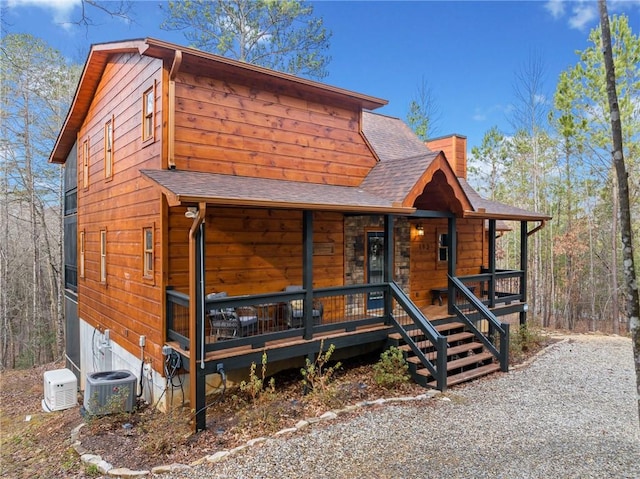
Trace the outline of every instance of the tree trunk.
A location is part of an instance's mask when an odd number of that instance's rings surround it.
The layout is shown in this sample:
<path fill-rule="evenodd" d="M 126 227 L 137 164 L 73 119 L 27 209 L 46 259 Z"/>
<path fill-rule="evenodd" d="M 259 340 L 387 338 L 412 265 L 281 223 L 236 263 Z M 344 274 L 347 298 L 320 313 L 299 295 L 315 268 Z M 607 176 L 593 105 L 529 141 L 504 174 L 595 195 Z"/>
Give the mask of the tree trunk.
<path fill-rule="evenodd" d="M 612 304 L 612 313 L 613 329 L 615 333 L 615 326 L 619 321 L 619 296 L 618 273 L 617 269 L 618 261 L 618 245 L 617 241 L 619 225 L 618 227 L 619 209 L 618 184 L 616 175 L 614 174 L 612 181 L 613 186 L 612 191 L 613 206 L 612 209 L 613 214 L 612 221 L 611 248 L 612 250 L 610 272 L 611 270 Z"/>
<path fill-rule="evenodd" d="M 612 156 L 618 182 L 621 240 L 622 238 L 623 269 L 625 281 L 625 291 L 627 310 L 632 338 L 635 361 L 638 411 L 640 416 L 640 303 L 634 263 L 631 216 L 630 211 L 628 177 L 624 161 L 623 148 L 622 127 L 616 89 L 616 80 L 612 49 L 608 14 L 605 0 L 598 0 L 602 33 L 602 47 L 606 72 L 607 90 L 610 112 L 613 149 Z"/>

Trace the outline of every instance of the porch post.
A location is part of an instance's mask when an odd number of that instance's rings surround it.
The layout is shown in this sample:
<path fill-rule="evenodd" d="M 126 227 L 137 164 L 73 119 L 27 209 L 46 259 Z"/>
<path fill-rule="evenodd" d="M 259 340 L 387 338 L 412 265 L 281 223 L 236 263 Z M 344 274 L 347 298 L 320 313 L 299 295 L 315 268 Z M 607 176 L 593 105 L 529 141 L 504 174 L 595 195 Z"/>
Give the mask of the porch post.
<path fill-rule="evenodd" d="M 448 274 L 451 278 L 456 276 L 457 250 L 457 237 L 456 233 L 457 229 L 455 216 L 450 216 L 448 219 L 448 243 L 449 241 L 448 250 Z M 448 314 L 454 314 L 453 306 L 455 299 L 455 293 L 452 281 L 448 281 Z"/>
<path fill-rule="evenodd" d="M 489 297 L 489 307 L 495 307 L 496 276 L 496 219 L 489 219 L 489 228 L 488 233 L 489 237 L 488 264 L 491 277 L 489 283 L 489 289 L 488 293 Z"/>
<path fill-rule="evenodd" d="M 189 232 L 189 344 L 190 348 L 189 369 L 190 388 L 189 392 L 191 407 L 196 413 L 193 427 L 196 432 L 206 428 L 205 392 L 204 351 L 204 304 L 205 256 L 204 252 L 205 244 L 205 227 L 204 223 L 206 211 L 206 203 L 200 203 L 197 215 L 193 222 Z M 197 368 L 200 361 L 201 368 Z"/>
<path fill-rule="evenodd" d="M 197 284 L 196 295 L 196 339 L 195 344 L 196 350 L 191 352 L 196 356 L 198 364 L 195 370 L 191 372 L 196 374 L 196 401 L 195 405 L 196 417 L 196 430 L 198 431 L 206 429 L 206 413 L 205 409 L 206 401 L 206 380 L 204 360 L 205 353 L 204 348 L 205 334 L 204 323 L 205 277 L 205 225 L 203 221 L 200 226 L 197 238 L 198 247 L 196 257 L 197 257 L 196 280 Z"/>
<path fill-rule="evenodd" d="M 393 269 L 394 259 L 394 217 L 391 215 L 384 215 L 384 249 L 385 247 L 384 262 L 383 281 L 387 284 L 391 283 L 394 279 Z M 384 297 L 384 312 L 385 322 L 390 323 L 390 319 L 393 312 L 393 306 L 392 297 L 387 288 Z"/>
<path fill-rule="evenodd" d="M 303 215 L 303 286 L 305 291 L 304 306 L 303 310 L 304 314 L 303 320 L 304 328 L 304 340 L 310 340 L 313 336 L 313 211 L 304 210 Z"/>
<path fill-rule="evenodd" d="M 521 221 L 521 234 L 520 257 L 521 261 L 520 268 L 523 273 L 520 282 L 520 293 L 521 299 L 526 305 L 527 299 L 527 287 L 528 265 L 528 229 L 526 221 Z M 520 327 L 526 324 L 527 316 L 527 312 L 522 310 L 519 314 Z"/>

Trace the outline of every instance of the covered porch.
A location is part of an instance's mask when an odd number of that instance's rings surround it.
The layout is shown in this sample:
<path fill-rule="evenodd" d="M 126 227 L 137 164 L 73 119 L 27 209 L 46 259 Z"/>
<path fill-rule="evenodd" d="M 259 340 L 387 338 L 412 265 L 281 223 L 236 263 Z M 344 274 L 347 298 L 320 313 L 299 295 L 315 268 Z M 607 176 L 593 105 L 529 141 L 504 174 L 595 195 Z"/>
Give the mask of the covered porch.
<path fill-rule="evenodd" d="M 445 391 L 451 356 L 448 341 L 428 312 L 429 304 L 417 304 L 411 294 L 417 284 L 399 284 L 396 274 L 397 258 L 409 252 L 396 250 L 399 225 L 413 237 L 419 226 L 432 222 L 445 225 L 449 244 L 442 278 L 446 289 L 446 314 L 440 313 L 439 324 L 458 322 L 501 370 L 508 370 L 508 325 L 500 322 L 497 315 L 519 313 L 521 322 L 526 321 L 526 285 L 527 217 L 521 220 L 522 249 L 520 270 L 498 271 L 495 262 L 496 218 L 482 210 L 477 216 L 459 186 L 452 199 L 439 210 L 427 210 L 393 201 L 362 189 L 180 171 L 142 171 L 145 176 L 161 188 L 167 201 L 168 228 L 177 239 L 181 228 L 188 239 L 185 250 L 178 239 L 167 249 L 174 250 L 168 264 L 185 265 L 184 275 L 175 268 L 170 270 L 178 284 L 168 281 L 165 296 L 166 348 L 181 355 L 183 367 L 189 374 L 189 398 L 196 415 L 195 429 L 206 428 L 206 376 L 244 368 L 260 361 L 264 350 L 268 352 L 270 362 L 317 355 L 322 341 L 339 349 L 376 344 L 383 348 L 391 334 L 397 334 L 428 380 L 424 383 Z M 382 226 L 375 242 L 383 264 L 353 280 L 353 269 L 365 269 L 364 258 L 355 257 L 352 269 L 344 268 L 345 257 L 353 239 L 347 234 L 350 217 L 380 217 Z M 468 214 L 481 225 L 488 224 L 486 267 L 475 267 L 472 275 L 457 275 L 458 231 L 457 222 Z M 429 180 L 407 198 L 448 189 L 455 178 Z M 218 265 L 232 261 L 221 255 L 221 240 L 230 242 L 223 248 L 233 256 L 233 274 Z M 250 269 L 252 260 L 264 265 L 263 279 L 259 268 L 245 274 L 239 259 Z M 287 257 L 276 266 L 268 257 L 285 248 Z M 426 249 L 433 248 L 432 238 L 425 238 Z M 259 252 L 259 256 L 242 256 L 244 251 Z M 260 226 L 263 230 L 246 230 L 246 226 Z M 181 261 L 183 251 L 188 253 L 188 262 Z M 235 223 L 235 232 L 223 218 Z M 235 238 L 242 242 L 235 248 Z"/>

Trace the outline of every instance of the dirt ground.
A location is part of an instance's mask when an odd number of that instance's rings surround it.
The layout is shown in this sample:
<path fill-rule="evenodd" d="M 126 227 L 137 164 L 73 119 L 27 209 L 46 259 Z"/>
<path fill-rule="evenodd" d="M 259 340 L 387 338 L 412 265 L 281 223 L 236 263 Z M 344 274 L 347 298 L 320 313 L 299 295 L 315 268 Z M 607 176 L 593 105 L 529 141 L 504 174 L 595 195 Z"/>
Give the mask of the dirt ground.
<path fill-rule="evenodd" d="M 98 473 L 82 463 L 72 446 L 70 431 L 84 422 L 80 437 L 83 447 L 117 467 L 127 467 L 134 470 L 174 463 L 189 463 L 220 450 L 235 447 L 250 439 L 268 435 L 287 427 L 291 427 L 302 418 L 312 417 L 359 401 L 398 396 L 416 396 L 425 390 L 412 382 L 388 390 L 377 385 L 373 378 L 373 365 L 380 357 L 368 356 L 342 365 L 326 389 L 306 395 L 299 370 L 281 373 L 274 377 L 275 387 L 273 391 L 266 390 L 253 399 L 248 391 L 232 390 L 207 397 L 207 429 L 197 434 L 191 432 L 191 413 L 188 407 L 175 409 L 166 415 L 143 403 L 133 412 L 100 417 L 82 418 L 79 406 L 66 410 L 49 413 L 42 412 L 43 376 L 45 371 L 62 368 L 63 363 L 54 363 L 27 370 L 2 371 L 0 393 L 0 476 L 8 478 L 71 478 L 99 477 Z M 547 338 L 527 347 L 526 354 L 512 358 L 512 365 L 534 353 L 551 340 Z M 79 395 L 80 406 L 83 398 Z"/>

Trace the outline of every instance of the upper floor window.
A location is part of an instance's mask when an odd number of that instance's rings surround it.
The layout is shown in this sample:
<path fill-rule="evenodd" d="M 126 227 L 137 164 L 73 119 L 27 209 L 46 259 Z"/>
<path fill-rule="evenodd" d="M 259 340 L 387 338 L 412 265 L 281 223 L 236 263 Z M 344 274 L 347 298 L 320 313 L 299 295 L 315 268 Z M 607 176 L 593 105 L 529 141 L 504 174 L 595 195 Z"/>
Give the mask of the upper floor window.
<path fill-rule="evenodd" d="M 82 150 L 83 172 L 83 187 L 86 189 L 89 185 L 89 140 L 85 139 L 83 143 Z"/>
<path fill-rule="evenodd" d="M 106 179 L 111 179 L 113 174 L 113 147 L 114 143 L 113 132 L 113 116 L 110 120 L 105 123 L 104 132 L 104 173 Z"/>
<path fill-rule="evenodd" d="M 153 277 L 154 269 L 154 242 L 153 227 L 144 227 L 143 230 L 143 276 L 147 278 Z"/>
<path fill-rule="evenodd" d="M 83 278 L 85 277 L 85 231 L 80 231 L 79 246 L 80 251 L 79 258 L 79 270 L 78 272 L 80 277 Z"/>
<path fill-rule="evenodd" d="M 154 136 L 155 110 L 155 88 L 151 87 L 143 93 L 143 117 L 142 138 L 143 142 L 148 140 L 152 140 Z"/>
<path fill-rule="evenodd" d="M 106 253 L 107 241 L 106 229 L 102 229 L 104 230 L 100 230 L 100 282 L 106 283 L 107 277 L 107 257 Z"/>

